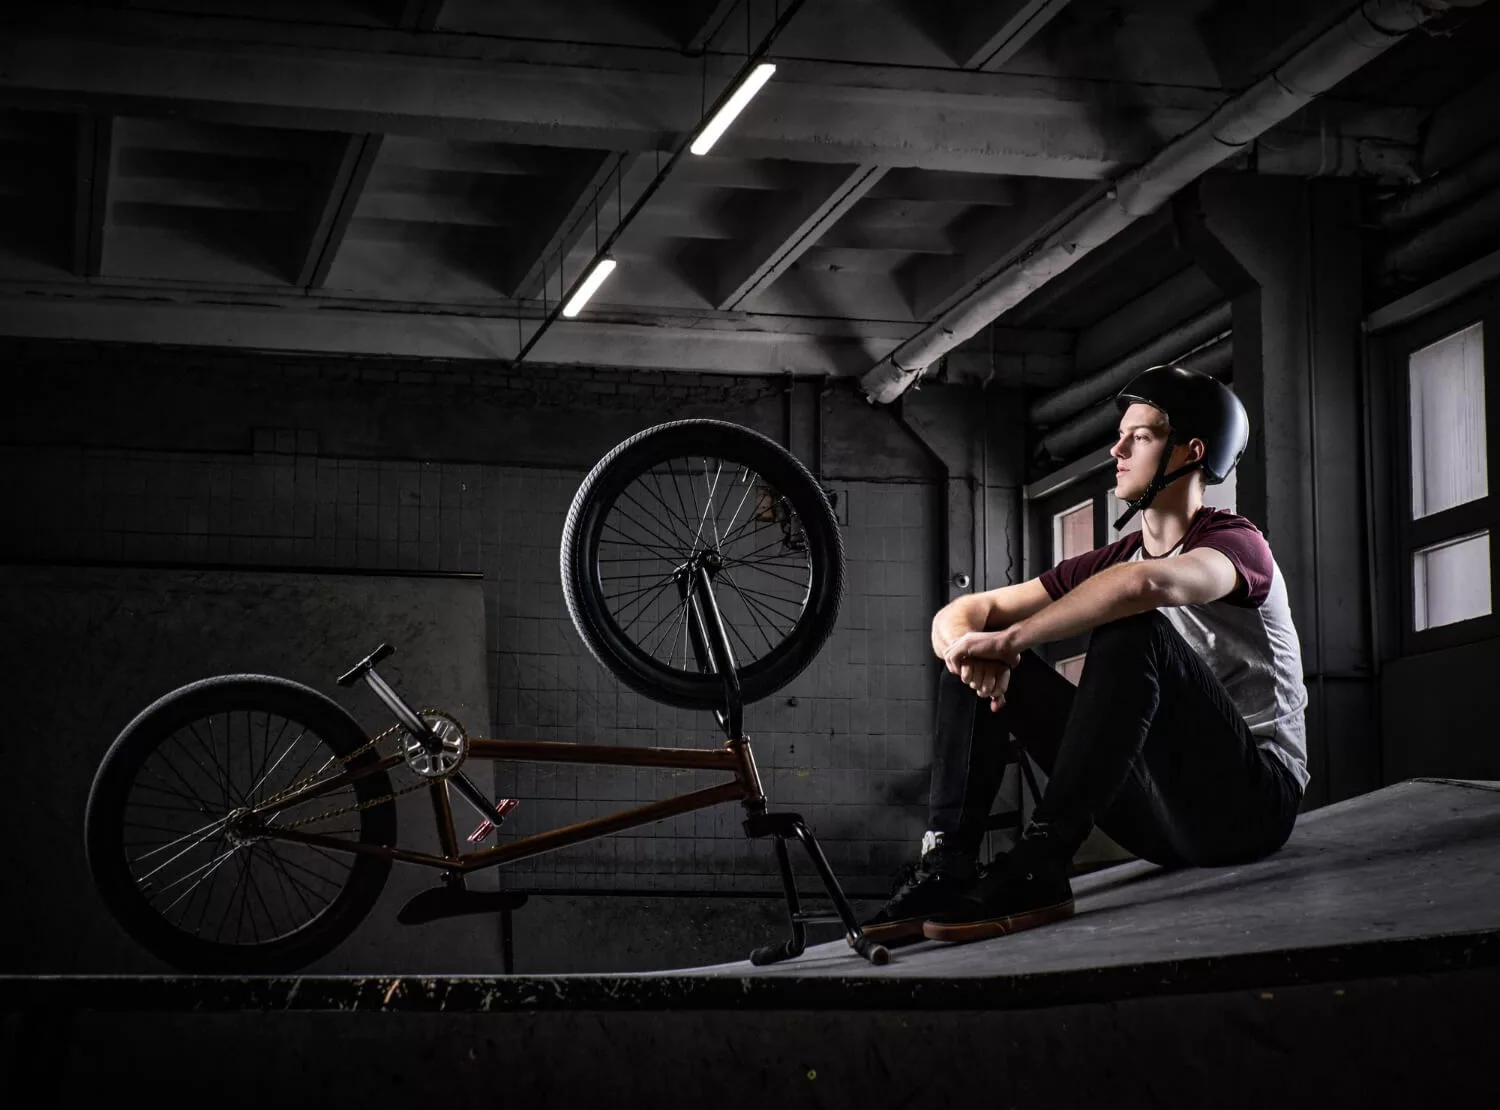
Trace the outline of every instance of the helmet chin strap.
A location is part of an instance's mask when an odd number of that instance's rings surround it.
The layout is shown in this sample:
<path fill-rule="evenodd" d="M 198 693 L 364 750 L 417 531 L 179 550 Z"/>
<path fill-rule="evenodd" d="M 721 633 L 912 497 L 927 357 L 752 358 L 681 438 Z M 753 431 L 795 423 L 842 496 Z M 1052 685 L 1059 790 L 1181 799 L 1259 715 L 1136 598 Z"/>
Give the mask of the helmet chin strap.
<path fill-rule="evenodd" d="M 1166 469 L 1172 448 L 1176 443 L 1175 433 L 1169 431 L 1156 472 L 1146 488 L 1138 498 L 1126 500 L 1129 507 L 1117 520 L 1114 525 L 1115 531 L 1120 531 L 1136 512 L 1143 511 L 1149 507 L 1157 494 L 1168 485 L 1200 468 L 1201 461 L 1193 462 L 1179 468 L 1168 475 Z"/>

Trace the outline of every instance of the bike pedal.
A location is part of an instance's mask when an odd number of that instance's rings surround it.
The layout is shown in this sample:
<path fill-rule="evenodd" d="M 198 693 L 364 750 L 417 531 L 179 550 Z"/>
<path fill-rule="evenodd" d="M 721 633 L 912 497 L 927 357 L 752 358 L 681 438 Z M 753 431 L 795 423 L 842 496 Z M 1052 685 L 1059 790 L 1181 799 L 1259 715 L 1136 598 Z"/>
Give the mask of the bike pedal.
<path fill-rule="evenodd" d="M 486 818 L 467 838 L 468 843 L 478 843 L 487 837 L 497 826 L 496 822 Z M 497 815 L 501 820 L 519 804 L 519 799 L 507 798 L 498 801 L 495 806 Z"/>

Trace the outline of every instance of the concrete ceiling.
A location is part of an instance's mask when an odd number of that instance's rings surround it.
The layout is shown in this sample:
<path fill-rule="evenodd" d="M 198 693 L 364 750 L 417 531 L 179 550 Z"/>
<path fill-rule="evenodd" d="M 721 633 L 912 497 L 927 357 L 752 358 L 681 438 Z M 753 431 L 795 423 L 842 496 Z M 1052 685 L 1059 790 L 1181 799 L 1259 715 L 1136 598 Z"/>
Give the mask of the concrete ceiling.
<path fill-rule="evenodd" d="M 1350 8 L 1349 0 L 1071 0 L 807 0 L 773 45 L 778 74 L 707 157 L 684 155 L 663 181 L 658 172 L 784 7 L 769 0 L 411 0 L 262 0 L 209 4 L 158 2 L 11 6 L 0 21 L 0 334 L 448 357 L 512 358 L 635 202 L 658 184 L 613 248 L 620 267 L 583 316 L 549 327 L 530 360 L 736 372 L 860 374 L 1118 177 L 1191 128 Z M 1414 35 L 1228 165 L 1239 172 L 1355 175 L 1388 185 L 1420 179 L 1433 119 L 1491 77 L 1500 4 L 1456 17 L 1451 35 Z M 1046 386 L 1119 353 L 1106 350 L 1150 304 L 1164 326 L 1200 311 L 1213 292 L 1161 222 L 1148 219 L 1010 311 L 971 345 L 1001 381 Z"/>

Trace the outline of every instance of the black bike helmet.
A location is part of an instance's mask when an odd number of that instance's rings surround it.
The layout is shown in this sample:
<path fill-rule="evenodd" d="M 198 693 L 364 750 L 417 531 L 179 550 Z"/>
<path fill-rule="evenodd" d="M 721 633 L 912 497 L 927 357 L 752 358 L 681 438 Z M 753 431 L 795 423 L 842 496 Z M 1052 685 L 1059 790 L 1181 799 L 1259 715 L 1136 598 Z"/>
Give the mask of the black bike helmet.
<path fill-rule="evenodd" d="M 1133 403 L 1146 403 L 1162 411 L 1168 421 L 1168 435 L 1156 473 L 1141 496 L 1128 502 L 1130 508 L 1114 525 L 1118 531 L 1135 513 L 1149 507 L 1155 496 L 1167 485 L 1196 470 L 1203 470 L 1206 485 L 1220 484 L 1236 466 L 1248 443 L 1249 421 L 1244 406 L 1230 389 L 1206 374 L 1174 366 L 1155 366 L 1139 374 L 1116 397 L 1116 405 L 1122 413 Z M 1204 457 L 1167 475 L 1165 470 L 1172 447 L 1200 438 L 1206 447 Z"/>

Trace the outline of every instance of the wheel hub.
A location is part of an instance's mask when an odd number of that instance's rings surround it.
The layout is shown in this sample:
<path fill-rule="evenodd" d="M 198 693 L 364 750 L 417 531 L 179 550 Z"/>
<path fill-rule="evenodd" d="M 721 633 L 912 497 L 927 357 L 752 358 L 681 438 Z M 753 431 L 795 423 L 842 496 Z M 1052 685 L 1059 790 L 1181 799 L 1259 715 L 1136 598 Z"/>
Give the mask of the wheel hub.
<path fill-rule="evenodd" d="M 225 821 L 224 836 L 231 846 L 237 848 L 246 847 L 263 838 L 263 828 L 258 817 L 248 807 L 240 807 L 230 812 Z"/>

